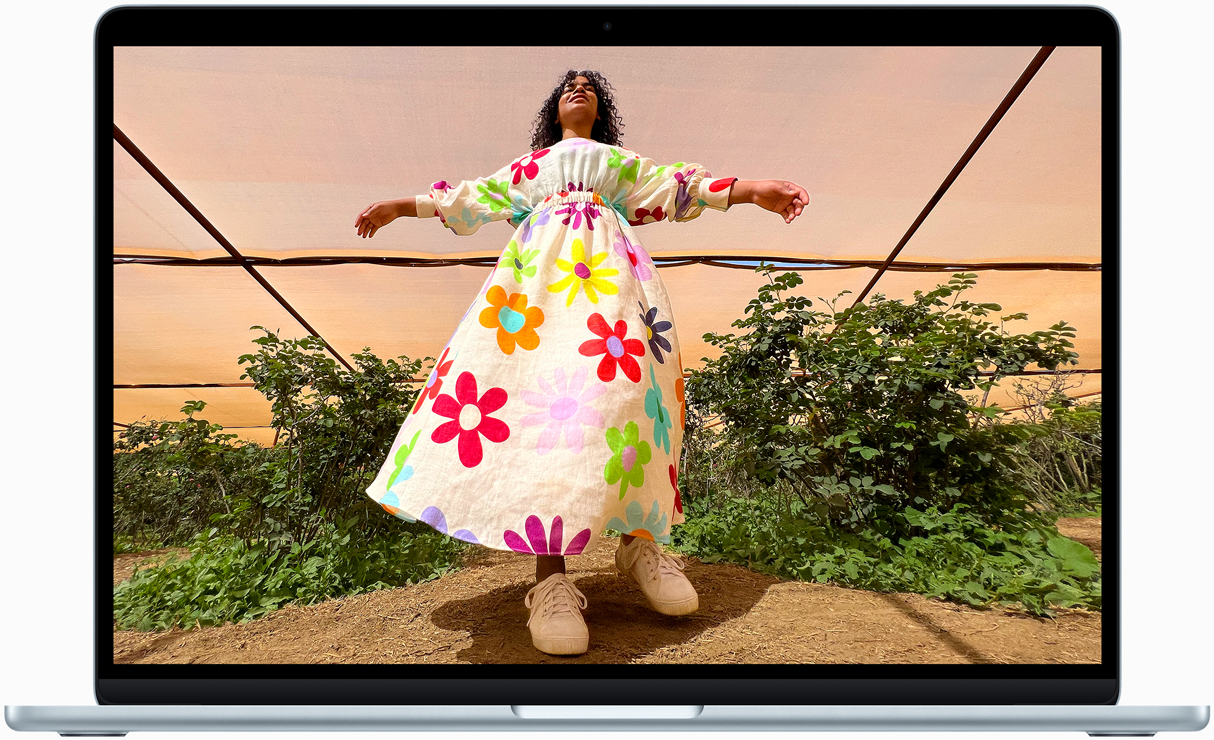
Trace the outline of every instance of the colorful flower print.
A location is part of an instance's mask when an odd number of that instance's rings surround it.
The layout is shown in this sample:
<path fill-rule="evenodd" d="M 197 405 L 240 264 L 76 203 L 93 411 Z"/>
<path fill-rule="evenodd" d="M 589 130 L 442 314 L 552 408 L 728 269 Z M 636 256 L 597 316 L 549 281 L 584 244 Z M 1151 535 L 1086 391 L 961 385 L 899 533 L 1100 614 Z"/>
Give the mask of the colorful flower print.
<path fill-rule="evenodd" d="M 550 152 L 550 148 L 545 148 L 531 153 L 522 157 L 511 164 L 512 176 L 512 184 L 518 186 L 524 176 L 528 180 L 533 180 L 538 173 L 539 167 L 536 161 L 540 159 Z"/>
<path fill-rule="evenodd" d="M 587 327 L 600 338 L 585 341 L 579 347 L 579 353 L 584 356 L 593 357 L 600 354 L 604 355 L 597 368 L 597 374 L 600 380 L 610 383 L 616 376 L 617 365 L 627 378 L 635 383 L 640 381 L 641 375 L 639 365 L 633 356 L 644 356 L 644 345 L 639 339 L 625 339 L 628 328 L 625 320 L 618 320 L 613 330 L 600 313 L 594 313 L 587 319 Z"/>
<path fill-rule="evenodd" d="M 668 471 L 672 487 L 674 489 L 675 493 L 674 507 L 676 511 L 682 513 L 683 511 L 683 506 L 679 489 L 677 485 L 677 472 L 674 465 L 670 463 Z"/>
<path fill-rule="evenodd" d="M 460 540 L 473 543 L 481 544 L 473 533 L 466 529 L 462 529 L 449 533 L 445 516 L 441 510 L 434 506 L 429 506 L 421 514 L 419 520 L 429 525 L 436 530 Z"/>
<path fill-rule="evenodd" d="M 448 227 L 453 228 L 452 223 L 464 223 L 470 228 L 479 228 L 479 225 L 490 223 L 492 219 L 491 215 L 487 213 L 474 214 L 470 208 L 465 207 L 460 217 L 453 217 L 450 219 L 451 223 L 444 222 Z"/>
<path fill-rule="evenodd" d="M 555 293 L 560 292 L 567 287 L 570 289 L 566 304 L 568 308 L 580 290 L 584 290 L 587 298 L 594 304 L 598 303 L 597 291 L 609 295 L 616 295 L 619 288 L 605 278 L 617 275 L 619 271 L 613 268 L 597 268 L 607 257 L 607 251 L 587 257 L 582 239 L 574 238 L 571 248 L 573 263 L 557 257 L 555 262 L 558 268 L 570 274 L 558 282 L 548 286 L 548 290 Z"/>
<path fill-rule="evenodd" d="M 647 281 L 651 279 L 652 273 L 648 265 L 653 263 L 645 248 L 638 243 L 634 244 L 622 230 L 616 232 L 614 246 L 616 252 L 628 262 L 630 272 L 636 280 Z"/>
<path fill-rule="evenodd" d="M 538 516 L 532 515 L 526 519 L 525 526 L 526 540 L 513 530 L 506 530 L 503 534 L 503 539 L 506 545 L 516 552 L 538 555 L 565 556 L 581 554 L 592 535 L 590 528 L 581 530 L 562 551 L 563 537 L 563 527 L 560 515 L 553 518 L 550 533 L 546 537 L 542 522 Z"/>
<path fill-rule="evenodd" d="M 623 432 L 614 427 L 607 429 L 605 438 L 614 455 L 607 462 L 604 471 L 605 481 L 610 484 L 620 481 L 620 501 L 624 498 L 630 485 L 638 489 L 644 482 L 644 465 L 650 462 L 652 455 L 651 447 L 647 442 L 639 440 L 639 428 L 635 421 L 628 421 Z"/>
<path fill-rule="evenodd" d="M 677 377 L 675 386 L 676 390 L 676 397 L 680 405 L 680 427 L 685 428 L 686 409 L 685 388 L 685 383 L 683 375 L 683 367 L 681 361 L 681 350 L 678 356 L 679 364 L 679 373 Z"/>
<path fill-rule="evenodd" d="M 628 195 L 628 189 L 621 189 L 607 205 L 616 211 L 621 220 L 627 220 L 626 204 Z"/>
<path fill-rule="evenodd" d="M 651 173 L 647 176 L 642 184 L 646 184 L 656 178 L 664 177 L 668 170 L 676 170 L 686 165 L 684 162 L 677 162 L 671 165 L 663 165 L 658 167 Z"/>
<path fill-rule="evenodd" d="M 415 446 L 421 432 L 419 429 L 413 436 L 409 444 L 403 445 L 397 450 L 394 460 L 396 466 L 389 478 L 386 485 L 386 489 L 391 489 L 396 482 L 407 480 L 412 477 L 414 471 L 412 466 L 406 464 L 408 458 Z"/>
<path fill-rule="evenodd" d="M 691 199 L 687 189 L 690 181 L 691 175 L 697 171 L 694 167 L 686 173 L 675 172 L 674 177 L 679 184 L 676 194 L 676 207 L 674 218 L 676 221 L 685 215 L 691 205 Z"/>
<path fill-rule="evenodd" d="M 525 218 L 531 214 L 533 210 L 531 206 L 528 205 L 524 196 L 516 193 L 512 197 L 510 223 L 516 226 Z"/>
<path fill-rule="evenodd" d="M 535 257 L 539 254 L 539 250 L 534 249 L 521 252 L 519 242 L 511 239 L 499 262 L 497 269 L 511 269 L 516 282 L 521 284 L 524 277 L 534 277 L 537 267 L 532 263 Z"/>
<path fill-rule="evenodd" d="M 594 229 L 593 219 L 600 217 L 599 206 L 593 202 L 587 201 L 576 201 L 563 204 L 555 213 L 559 215 L 564 214 L 563 225 L 569 225 L 572 219 L 572 229 L 578 229 L 584 217 L 586 228 L 592 232 Z"/>
<path fill-rule="evenodd" d="M 632 183 L 636 183 L 639 169 L 640 159 L 638 155 L 623 152 L 613 146 L 610 150 L 610 155 L 607 163 L 609 168 L 617 168 L 620 170 L 617 178 L 617 184 L 627 181 Z"/>
<path fill-rule="evenodd" d="M 482 461 L 483 451 L 480 439 L 482 435 L 491 442 L 498 443 L 504 442 L 509 436 L 509 428 L 504 422 L 487 415 L 503 407 L 507 400 L 507 391 L 498 387 L 489 388 L 478 400 L 476 381 L 472 373 L 464 371 L 456 381 L 456 397 L 446 394 L 439 395 L 432 406 L 433 412 L 452 420 L 435 427 L 431 440 L 442 445 L 458 436 L 458 451 L 460 462 L 466 467 L 474 467 Z"/>
<path fill-rule="evenodd" d="M 521 241 L 525 244 L 529 242 L 535 232 L 535 228 L 547 224 L 551 217 L 551 209 L 546 209 L 534 214 L 523 223 L 523 228 L 520 237 Z"/>
<path fill-rule="evenodd" d="M 432 184 L 432 189 L 444 192 L 448 190 L 454 186 L 444 180 L 440 180 Z"/>
<path fill-rule="evenodd" d="M 637 208 L 634 213 L 635 219 L 628 220 L 630 225 L 637 226 L 658 221 L 664 220 L 667 216 L 660 205 L 651 210 L 644 208 Z"/>
<path fill-rule="evenodd" d="M 485 184 L 477 184 L 477 190 L 482 194 L 476 201 L 488 205 L 494 213 L 510 207 L 510 200 L 508 196 L 508 182 L 489 179 Z"/>
<path fill-rule="evenodd" d="M 582 425 L 602 429 L 605 422 L 601 413 L 589 405 L 590 401 L 602 395 L 606 389 L 604 385 L 596 384 L 586 388 L 585 383 L 588 372 L 586 367 L 578 367 L 571 378 L 567 378 L 565 369 L 557 367 L 554 372 L 555 384 L 550 384 L 542 377 L 536 378 L 543 393 L 526 390 L 521 394 L 529 406 L 539 407 L 545 410 L 522 417 L 520 421 L 523 426 L 546 424 L 540 435 L 536 448 L 538 454 L 544 455 L 551 451 L 563 433 L 567 448 L 574 453 L 581 453 L 584 442 Z"/>
<path fill-rule="evenodd" d="M 540 339 L 535 329 L 544 323 L 544 314 L 539 307 L 527 307 L 528 299 L 524 293 L 513 293 L 508 296 L 502 286 L 494 285 L 487 291 L 486 298 L 491 305 L 482 310 L 479 316 L 479 323 L 486 328 L 497 329 L 496 337 L 499 348 L 507 355 L 513 354 L 516 345 L 526 350 L 534 350 L 540 345 Z"/>
<path fill-rule="evenodd" d="M 441 391 L 444 377 L 450 369 L 454 359 L 444 362 L 451 347 L 447 347 L 438 361 L 433 368 L 425 386 L 420 393 L 412 411 L 413 415 L 419 411 L 424 401 L 428 398 L 436 398 Z"/>
<path fill-rule="evenodd" d="M 593 187 L 588 186 L 584 186 L 583 182 L 579 181 L 575 187 L 574 182 L 567 182 L 566 192 L 572 192 L 576 191 L 581 192 L 593 192 Z"/>
<path fill-rule="evenodd" d="M 647 416 L 654 420 L 653 435 L 656 446 L 669 453 L 671 444 L 669 433 L 672 423 L 668 410 L 663 406 L 661 390 L 657 383 L 654 371 L 654 366 L 650 363 L 651 388 L 646 391 L 645 402 L 645 411 Z"/>
<path fill-rule="evenodd" d="M 418 521 L 404 512 L 399 507 L 399 498 L 394 492 L 389 492 L 378 502 L 384 510 L 402 520 L 410 523 Z"/>
<path fill-rule="evenodd" d="M 660 333 L 670 330 L 674 324 L 668 321 L 654 322 L 658 310 L 656 306 L 652 307 L 645 313 L 644 305 L 637 301 L 642 311 L 640 316 L 646 328 L 646 339 L 649 345 L 651 352 L 660 364 L 665 364 L 662 351 L 671 352 L 672 348 L 670 342 Z"/>
<path fill-rule="evenodd" d="M 661 534 L 667 527 L 667 517 L 664 513 L 659 516 L 659 503 L 654 500 L 648 517 L 644 516 L 642 505 L 637 501 L 630 502 L 625 510 L 627 521 L 622 521 L 617 517 L 613 517 L 605 527 L 619 531 L 623 534 L 665 544 L 670 542 L 670 536 Z"/>

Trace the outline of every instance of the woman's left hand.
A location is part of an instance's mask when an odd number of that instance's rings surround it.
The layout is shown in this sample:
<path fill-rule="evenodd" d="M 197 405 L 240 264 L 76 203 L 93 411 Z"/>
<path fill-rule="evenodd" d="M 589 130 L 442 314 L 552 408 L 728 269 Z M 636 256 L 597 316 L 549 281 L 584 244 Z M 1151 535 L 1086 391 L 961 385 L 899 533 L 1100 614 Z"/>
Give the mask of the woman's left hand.
<path fill-rule="evenodd" d="M 809 193 L 802 187 L 790 181 L 778 180 L 761 180 L 752 182 L 751 193 L 751 201 L 765 209 L 782 215 L 787 223 L 791 223 L 794 218 L 800 215 L 804 207 L 808 205 L 810 201 Z"/>

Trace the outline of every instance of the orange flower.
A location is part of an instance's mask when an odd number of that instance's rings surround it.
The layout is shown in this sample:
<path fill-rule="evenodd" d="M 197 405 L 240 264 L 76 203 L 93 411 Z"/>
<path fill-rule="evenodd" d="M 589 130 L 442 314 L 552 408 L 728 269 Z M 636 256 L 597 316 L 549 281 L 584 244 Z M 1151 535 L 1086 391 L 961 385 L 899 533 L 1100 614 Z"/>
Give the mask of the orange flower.
<path fill-rule="evenodd" d="M 679 372 L 677 378 L 675 387 L 676 391 L 676 397 L 680 405 L 681 428 L 685 428 L 686 407 L 685 404 L 685 384 L 683 376 L 683 369 L 681 359 L 681 350 L 678 354 Z"/>
<path fill-rule="evenodd" d="M 479 322 L 484 327 L 498 330 L 496 337 L 500 349 L 508 356 L 514 352 L 516 345 L 526 350 L 534 350 L 539 346 L 540 340 L 535 328 L 543 324 L 544 315 L 541 309 L 537 307 L 527 308 L 528 298 L 524 293 L 513 293 L 508 296 L 502 286 L 494 285 L 488 290 L 486 297 L 491 305 L 482 310 L 479 316 Z"/>

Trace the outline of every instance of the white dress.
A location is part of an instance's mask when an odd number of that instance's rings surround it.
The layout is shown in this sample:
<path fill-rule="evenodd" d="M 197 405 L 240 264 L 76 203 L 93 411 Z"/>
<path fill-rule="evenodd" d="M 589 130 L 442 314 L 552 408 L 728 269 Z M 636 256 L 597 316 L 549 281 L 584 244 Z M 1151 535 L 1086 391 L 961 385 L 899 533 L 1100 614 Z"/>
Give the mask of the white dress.
<path fill-rule="evenodd" d="M 489 177 L 455 183 L 438 181 L 417 202 L 418 217 L 436 216 L 457 235 L 473 234 L 483 223 L 508 219 L 518 227 L 494 269 L 447 343 L 367 494 L 388 512 L 409 521 L 420 520 L 453 537 L 493 548 L 542 555 L 573 555 L 588 551 L 606 528 L 668 544 L 671 526 L 684 521 L 677 483 L 685 416 L 680 346 L 665 286 L 636 234 L 638 226 L 663 220 L 689 221 L 708 208 L 726 211 L 732 178 L 714 178 L 699 164 L 660 165 L 627 149 L 575 137 L 521 157 Z"/>

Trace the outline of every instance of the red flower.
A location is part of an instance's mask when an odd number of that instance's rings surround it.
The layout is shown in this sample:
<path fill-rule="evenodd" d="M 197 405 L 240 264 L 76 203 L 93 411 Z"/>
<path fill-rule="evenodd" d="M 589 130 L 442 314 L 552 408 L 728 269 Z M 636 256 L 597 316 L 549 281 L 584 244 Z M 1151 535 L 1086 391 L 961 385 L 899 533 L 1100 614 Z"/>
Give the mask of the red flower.
<path fill-rule="evenodd" d="M 466 467 L 474 467 L 482 461 L 483 453 L 480 435 L 495 443 L 504 442 L 509 436 L 509 428 L 503 421 L 487 416 L 505 405 L 508 396 L 505 389 L 496 387 L 488 389 L 478 400 L 476 381 L 472 373 L 465 371 L 456 380 L 456 397 L 445 394 L 439 396 L 432 407 L 434 412 L 452 420 L 437 427 L 432 434 L 432 440 L 440 444 L 448 442 L 458 436 L 458 452 L 461 463 Z"/>
<path fill-rule="evenodd" d="M 421 392 L 412 411 L 413 415 L 419 411 L 424 401 L 428 398 L 433 398 L 437 397 L 441 390 L 443 378 L 449 370 L 453 361 L 443 362 L 449 351 L 449 347 L 447 347 L 432 371 L 426 385 Z"/>
<path fill-rule="evenodd" d="M 637 226 L 647 223 L 664 220 L 666 216 L 660 205 L 651 211 L 644 208 L 637 208 L 635 211 L 636 219 L 628 221 L 630 225 Z"/>
<path fill-rule="evenodd" d="M 522 157 L 511 164 L 511 168 L 513 175 L 512 184 L 518 185 L 524 175 L 529 181 L 536 177 L 539 168 L 535 161 L 547 154 L 551 149 L 545 148 Z"/>
<path fill-rule="evenodd" d="M 639 382 L 641 377 L 639 365 L 630 355 L 642 356 L 644 352 L 644 344 L 638 339 L 624 339 L 628 328 L 625 320 L 616 321 L 614 329 L 610 328 L 601 314 L 595 313 L 588 318 L 587 327 L 600 338 L 583 342 L 579 348 L 579 353 L 590 358 L 599 354 L 605 355 L 598 365 L 597 376 L 606 383 L 615 379 L 617 365 L 632 382 Z"/>
<path fill-rule="evenodd" d="M 677 474 L 674 464 L 669 464 L 669 473 L 671 484 L 675 491 L 675 496 L 674 507 L 677 512 L 683 512 L 683 506 L 680 493 L 677 484 Z"/>

